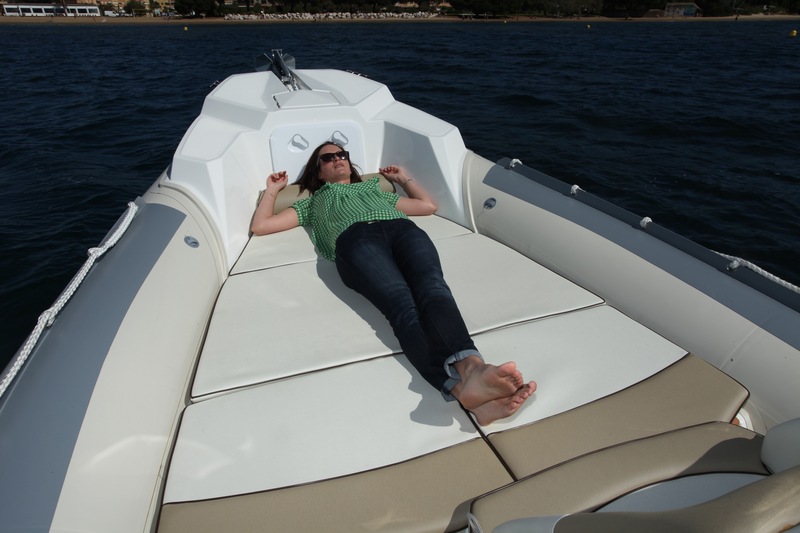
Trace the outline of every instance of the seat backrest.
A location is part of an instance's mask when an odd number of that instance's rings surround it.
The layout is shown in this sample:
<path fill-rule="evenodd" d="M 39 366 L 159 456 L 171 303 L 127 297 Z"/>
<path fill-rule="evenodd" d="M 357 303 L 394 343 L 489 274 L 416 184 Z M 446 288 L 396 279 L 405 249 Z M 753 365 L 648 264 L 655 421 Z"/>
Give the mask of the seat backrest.
<path fill-rule="evenodd" d="M 800 522 L 800 467 L 795 467 L 746 486 L 707 503 L 674 510 L 659 512 L 639 512 L 579 513 L 562 516 L 536 517 L 509 521 L 493 529 L 494 533 L 518 533 L 536 531 L 552 531 L 558 533 L 587 533 L 599 531 L 613 531 L 619 533 L 648 531 L 653 532 L 666 532 L 681 531 L 686 532 L 719 531 L 749 533 L 755 531 L 784 531 Z M 743 512 L 757 508 L 759 512 Z"/>
<path fill-rule="evenodd" d="M 761 457 L 763 463 L 774 473 L 781 472 L 800 465 L 800 417 L 774 426 L 768 430 L 762 446 Z"/>

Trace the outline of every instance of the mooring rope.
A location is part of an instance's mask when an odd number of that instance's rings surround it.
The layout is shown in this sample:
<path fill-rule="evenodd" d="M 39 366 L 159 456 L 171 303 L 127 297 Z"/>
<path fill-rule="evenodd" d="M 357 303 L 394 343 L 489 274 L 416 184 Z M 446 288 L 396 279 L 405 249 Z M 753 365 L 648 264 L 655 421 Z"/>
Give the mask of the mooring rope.
<path fill-rule="evenodd" d="M 800 287 L 792 284 L 774 275 L 755 264 L 741 258 L 714 251 L 717 254 L 731 261 L 726 268 L 730 271 L 734 271 L 740 267 L 744 267 L 749 269 L 775 283 L 796 293 L 800 294 Z"/>
<path fill-rule="evenodd" d="M 39 317 L 36 325 L 11 363 L 0 378 L 0 399 L 2 397 L 17 375 L 37 343 L 44 330 L 53 324 L 57 316 L 74 294 L 86 277 L 96 261 L 119 241 L 128 228 L 138 210 L 138 205 L 129 201 L 127 210 L 112 234 L 97 247 L 88 249 L 89 257 L 51 307 L 42 313 Z"/>

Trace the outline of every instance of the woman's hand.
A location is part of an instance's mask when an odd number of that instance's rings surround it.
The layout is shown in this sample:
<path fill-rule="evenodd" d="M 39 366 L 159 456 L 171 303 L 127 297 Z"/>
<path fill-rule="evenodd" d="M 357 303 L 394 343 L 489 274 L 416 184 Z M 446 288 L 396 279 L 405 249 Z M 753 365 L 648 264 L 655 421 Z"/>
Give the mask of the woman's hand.
<path fill-rule="evenodd" d="M 256 235 L 263 235 L 291 229 L 299 225 L 299 220 L 295 209 L 291 208 L 287 208 L 276 215 L 274 213 L 276 197 L 288 184 L 288 173 L 285 171 L 279 171 L 268 176 L 266 183 L 266 190 L 254 214 L 251 224 L 251 231 Z"/>
<path fill-rule="evenodd" d="M 284 170 L 269 175 L 266 184 L 266 193 L 271 195 L 273 198 L 277 196 L 279 192 L 285 188 L 288 184 L 288 173 Z"/>
<path fill-rule="evenodd" d="M 418 215 L 430 215 L 436 212 L 438 207 L 436 202 L 430 194 L 417 182 L 411 177 L 407 175 L 404 169 L 396 165 L 391 165 L 380 168 L 379 171 L 388 181 L 399 184 L 408 197 L 400 197 L 395 207 L 402 212 L 409 216 Z"/>
<path fill-rule="evenodd" d="M 399 184 L 401 186 L 408 182 L 410 178 L 406 175 L 404 170 L 400 167 L 395 165 L 390 165 L 379 169 L 379 172 L 390 182 Z"/>

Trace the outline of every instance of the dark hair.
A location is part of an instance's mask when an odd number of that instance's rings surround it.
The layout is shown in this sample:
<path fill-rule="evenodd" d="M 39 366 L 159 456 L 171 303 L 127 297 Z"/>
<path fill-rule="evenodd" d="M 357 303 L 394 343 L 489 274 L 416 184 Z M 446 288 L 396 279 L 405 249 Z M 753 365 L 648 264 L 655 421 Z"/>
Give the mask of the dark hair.
<path fill-rule="evenodd" d="M 301 192 L 307 190 L 313 194 L 325 184 L 319 177 L 320 172 L 319 155 L 322 148 L 331 145 L 335 146 L 342 150 L 345 150 L 340 144 L 328 141 L 322 144 L 314 150 L 309 159 L 298 182 Z M 350 166 L 351 170 L 350 177 L 350 183 L 357 183 L 363 180 L 356 166 L 350 161 Z"/>

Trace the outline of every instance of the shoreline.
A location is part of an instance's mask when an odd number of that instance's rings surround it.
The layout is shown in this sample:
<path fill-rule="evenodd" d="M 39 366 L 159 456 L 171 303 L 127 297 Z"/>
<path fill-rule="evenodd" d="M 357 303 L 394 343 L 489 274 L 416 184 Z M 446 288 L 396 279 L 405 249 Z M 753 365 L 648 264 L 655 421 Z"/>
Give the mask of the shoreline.
<path fill-rule="evenodd" d="M 570 23 L 687 23 L 720 22 L 781 21 L 800 21 L 800 15 L 742 15 L 737 18 L 733 16 L 715 17 L 655 18 L 614 18 L 604 17 L 554 18 L 522 16 L 499 19 L 465 19 L 455 16 L 448 16 L 424 18 L 346 19 L 301 20 L 269 19 L 226 19 L 222 17 L 190 18 L 178 18 L 166 19 L 154 17 L 70 17 L 0 16 L 0 24 L 34 25 L 39 24 L 79 25 L 89 26 L 99 24 L 128 25 L 215 25 L 258 24 L 369 23 L 457 23 L 470 24 L 509 23 L 538 23 L 547 22 Z"/>

